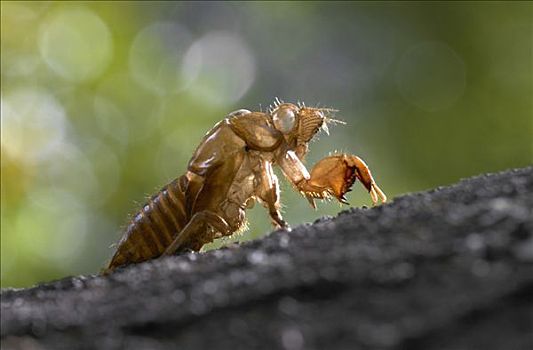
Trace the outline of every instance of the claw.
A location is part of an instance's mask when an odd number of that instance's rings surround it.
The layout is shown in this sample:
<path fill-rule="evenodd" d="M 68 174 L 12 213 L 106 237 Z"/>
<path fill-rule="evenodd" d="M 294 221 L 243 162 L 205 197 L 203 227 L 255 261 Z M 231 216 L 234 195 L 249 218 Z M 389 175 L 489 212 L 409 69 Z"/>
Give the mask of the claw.
<path fill-rule="evenodd" d="M 333 196 L 340 202 L 344 204 L 349 204 L 345 196 L 346 193 L 350 191 L 353 184 L 358 179 L 368 191 L 375 206 L 380 199 L 383 203 L 388 199 L 383 192 L 377 185 L 374 180 L 368 167 L 363 160 L 356 156 L 343 154 L 336 154 L 322 159 L 313 167 L 309 181 L 310 186 L 320 187 L 326 189 L 317 198 L 324 199 Z M 311 205 L 315 208 L 315 203 L 310 201 Z M 309 193 L 305 195 L 309 199 Z"/>
<path fill-rule="evenodd" d="M 356 169 L 356 176 L 361 182 L 364 186 L 369 192 L 374 205 L 380 200 L 383 202 L 386 202 L 387 198 L 383 191 L 378 187 L 373 178 L 371 174 L 370 170 L 364 161 L 358 157 L 353 155 L 349 155 L 351 156 L 346 156 L 347 165 Z"/>
<path fill-rule="evenodd" d="M 316 203 L 314 202 L 314 198 L 310 195 L 309 194 L 305 194 L 305 196 L 307 199 L 309 203 L 313 209 L 316 209 Z"/>
<path fill-rule="evenodd" d="M 341 203 L 349 205 L 349 203 L 344 195 L 341 195 L 338 199 Z"/>

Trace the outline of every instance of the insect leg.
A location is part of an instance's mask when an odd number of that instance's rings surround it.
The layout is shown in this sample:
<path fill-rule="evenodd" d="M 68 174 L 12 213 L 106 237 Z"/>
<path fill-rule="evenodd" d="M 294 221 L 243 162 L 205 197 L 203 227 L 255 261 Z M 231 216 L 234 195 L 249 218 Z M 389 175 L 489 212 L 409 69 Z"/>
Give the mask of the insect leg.
<path fill-rule="evenodd" d="M 171 255 L 183 247 L 183 245 L 193 239 L 197 240 L 199 236 L 203 236 L 208 228 L 208 225 L 213 227 L 215 230 L 224 234 L 230 234 L 231 229 L 227 222 L 220 216 L 210 211 L 205 210 L 197 213 L 193 216 L 189 222 L 177 235 L 173 242 L 168 246 L 163 255 Z M 206 243 L 212 240 L 208 238 L 205 239 Z"/>
<path fill-rule="evenodd" d="M 314 202 L 314 198 L 325 198 L 328 194 L 328 188 L 323 186 L 318 186 L 310 181 L 311 177 L 305 166 L 295 153 L 290 150 L 281 154 L 277 159 L 277 163 L 284 174 L 295 187 L 301 193 L 307 198 L 311 206 L 316 209 L 316 206 Z"/>
<path fill-rule="evenodd" d="M 380 199 L 382 202 L 386 202 L 387 198 L 383 192 L 378 186 L 373 178 L 369 168 L 364 161 L 360 158 L 354 155 L 346 155 L 344 158 L 348 166 L 355 168 L 356 172 L 355 173 L 356 177 L 360 180 L 363 185 L 369 192 L 371 196 L 373 203 L 376 204 Z"/>
<path fill-rule="evenodd" d="M 280 191 L 277 177 L 274 173 L 270 162 L 264 160 L 261 164 L 261 172 L 260 170 L 261 183 L 258 195 L 265 207 L 269 210 L 269 214 L 272 220 L 273 225 L 279 228 L 283 227 L 287 229 L 288 225 L 283 219 L 280 210 Z"/>

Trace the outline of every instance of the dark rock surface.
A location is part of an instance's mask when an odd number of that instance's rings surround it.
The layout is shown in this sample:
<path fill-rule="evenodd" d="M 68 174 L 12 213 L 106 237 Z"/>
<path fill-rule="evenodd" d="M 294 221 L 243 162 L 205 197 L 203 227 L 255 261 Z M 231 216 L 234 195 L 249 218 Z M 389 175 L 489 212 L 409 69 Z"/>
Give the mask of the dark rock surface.
<path fill-rule="evenodd" d="M 296 227 L 292 232 L 278 231 L 260 240 L 211 252 L 160 259 L 121 270 L 108 277 L 92 276 L 73 277 L 23 290 L 3 290 L 1 296 L 2 348 L 41 349 L 176 349 L 359 349 L 533 349 L 533 167 L 463 180 L 453 186 L 396 198 L 391 204 L 369 209 L 353 209 L 342 212 L 335 218 L 324 218 L 312 224 Z"/>

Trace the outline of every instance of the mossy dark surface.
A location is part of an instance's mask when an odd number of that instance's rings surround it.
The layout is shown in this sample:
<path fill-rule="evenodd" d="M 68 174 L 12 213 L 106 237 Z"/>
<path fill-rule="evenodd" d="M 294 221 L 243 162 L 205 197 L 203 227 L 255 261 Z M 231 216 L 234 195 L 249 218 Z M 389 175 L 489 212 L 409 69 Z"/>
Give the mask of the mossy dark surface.
<path fill-rule="evenodd" d="M 312 224 L 295 227 L 292 232 L 276 231 L 263 239 L 215 251 L 159 259 L 120 270 L 109 276 L 78 276 L 19 290 L 3 289 L 1 295 L 2 349 L 119 349 L 199 349 L 359 349 L 533 349 L 533 167 L 466 179 L 453 186 L 396 198 L 392 203 L 371 209 L 353 209 L 342 212 L 335 218 L 323 218 Z"/>

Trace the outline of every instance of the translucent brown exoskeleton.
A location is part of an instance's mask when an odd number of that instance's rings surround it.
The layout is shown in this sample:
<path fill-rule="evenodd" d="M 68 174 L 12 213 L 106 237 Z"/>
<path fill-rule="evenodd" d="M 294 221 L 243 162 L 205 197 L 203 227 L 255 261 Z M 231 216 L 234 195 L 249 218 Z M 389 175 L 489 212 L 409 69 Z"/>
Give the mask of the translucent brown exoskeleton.
<path fill-rule="evenodd" d="M 308 151 L 308 144 L 321 128 L 327 130 L 328 123 L 340 122 L 332 118 L 333 109 L 307 107 L 302 104 L 290 104 L 277 100 L 266 112 L 252 112 L 244 109 L 233 112 L 213 127 L 204 137 L 188 164 L 186 173 L 164 187 L 146 203 L 133 218 L 125 231 L 105 272 L 109 272 L 118 267 L 188 250 L 197 251 L 204 245 L 219 237 L 228 236 L 242 229 L 245 223 L 245 210 L 258 201 L 267 209 L 274 226 L 288 228 L 280 213 L 280 194 L 278 181 L 272 166 L 278 166 L 294 188 L 307 198 L 314 208 L 314 198 L 321 199 L 335 198 L 346 204 L 345 195 L 356 180 L 360 181 L 370 193 L 374 204 L 380 199 L 384 202 L 386 197 L 376 184 L 366 164 L 355 155 L 337 154 L 323 158 L 309 173 L 302 161 Z"/>

